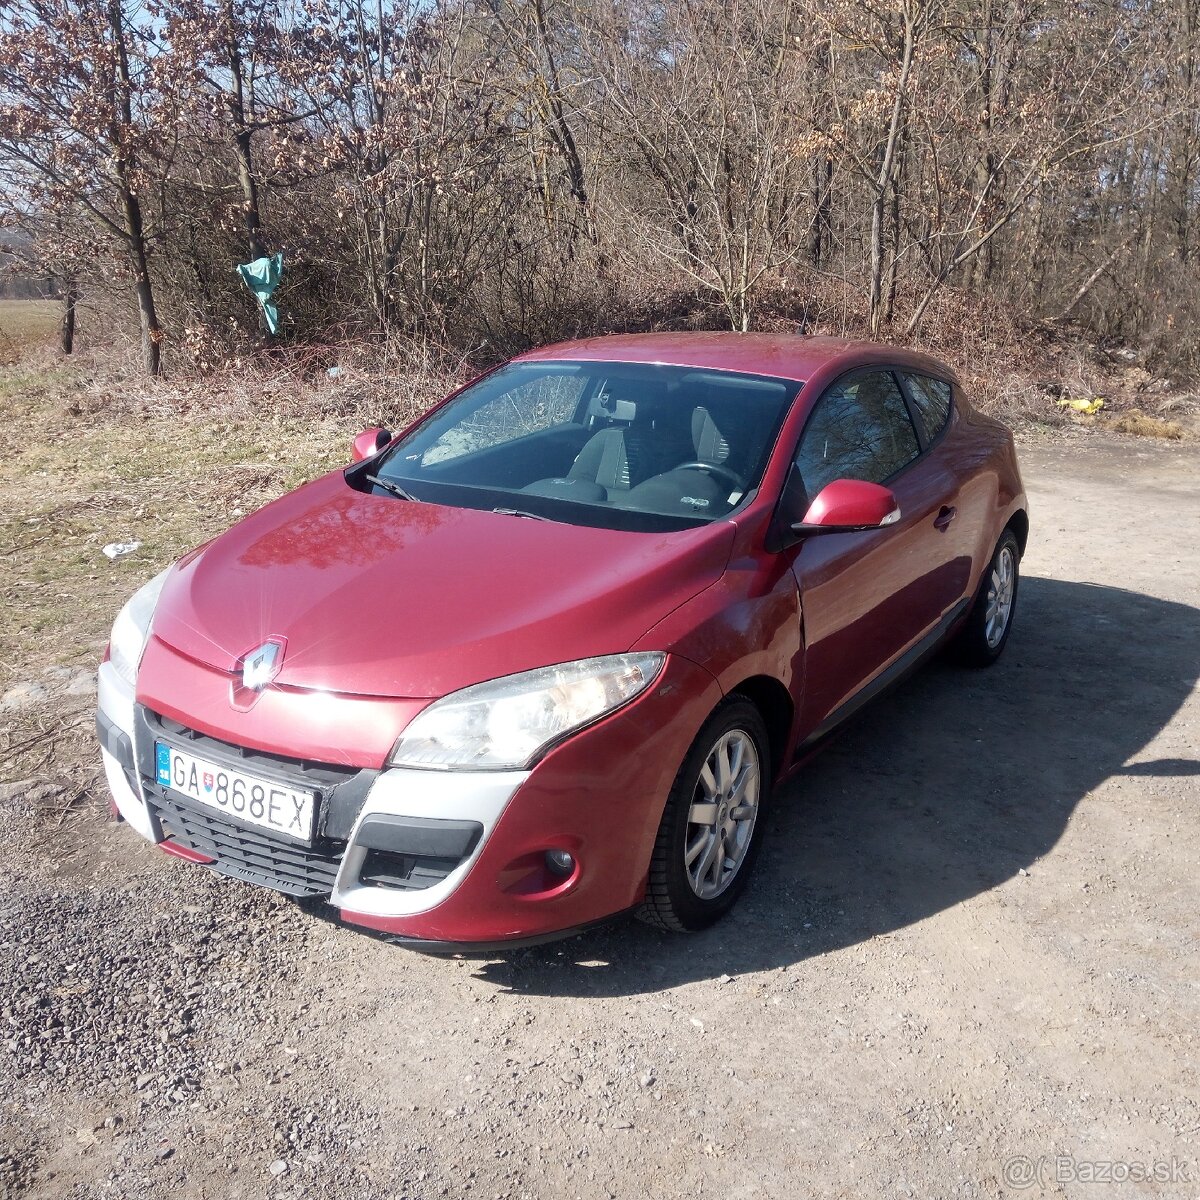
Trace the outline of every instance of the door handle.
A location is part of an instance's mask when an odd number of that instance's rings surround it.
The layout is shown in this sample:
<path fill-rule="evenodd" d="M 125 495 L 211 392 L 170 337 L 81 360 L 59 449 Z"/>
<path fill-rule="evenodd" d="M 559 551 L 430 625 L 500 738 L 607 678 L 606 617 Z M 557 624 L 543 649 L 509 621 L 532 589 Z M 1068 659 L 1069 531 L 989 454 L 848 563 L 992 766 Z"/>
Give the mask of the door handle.
<path fill-rule="evenodd" d="M 957 508 L 950 506 L 943 506 L 932 524 L 940 531 L 945 532 L 957 515 Z"/>

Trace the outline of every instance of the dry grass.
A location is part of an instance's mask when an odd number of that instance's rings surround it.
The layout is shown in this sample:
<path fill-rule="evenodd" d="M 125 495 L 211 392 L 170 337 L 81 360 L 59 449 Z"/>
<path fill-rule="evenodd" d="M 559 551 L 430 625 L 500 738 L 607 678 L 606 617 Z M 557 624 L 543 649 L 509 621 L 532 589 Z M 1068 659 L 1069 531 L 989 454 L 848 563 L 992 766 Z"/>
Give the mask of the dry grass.
<path fill-rule="evenodd" d="M 95 373 L 56 363 L 49 355 L 0 371 L 0 546 L 0 590 L 8 618 L 0 638 L 5 674 L 21 675 L 45 665 L 72 665 L 101 647 L 112 615 L 128 592 L 191 546 L 214 535 L 241 516 L 300 483 L 348 461 L 350 438 L 367 424 L 401 425 L 444 388 L 444 380 L 377 375 L 346 368 L 336 378 L 246 366 L 207 380 L 156 383 Z M 143 543 L 135 555 L 111 564 L 100 552 L 104 543 L 129 540 Z"/>
<path fill-rule="evenodd" d="M 61 310 L 59 304 L 54 301 L 0 299 L 0 365 L 11 365 L 19 361 L 29 348 L 50 342 L 57 333 Z"/>
<path fill-rule="evenodd" d="M 73 798 L 94 791 L 90 729 L 91 697 L 64 687 L 95 669 L 117 609 L 135 589 L 186 550 L 214 536 L 246 514 L 309 479 L 349 462 L 349 440 L 363 427 L 377 423 L 399 427 L 453 382 L 444 375 L 414 374 L 399 359 L 368 368 L 365 359 L 351 362 L 334 377 L 290 363 L 244 364 L 208 379 L 153 382 L 81 359 L 68 365 L 48 351 L 34 351 L 0 371 L 0 592 L 6 619 L 0 631 L 0 696 L 34 685 L 35 698 L 0 706 L 0 780 L 31 779 L 54 785 L 60 794 Z M 141 541 L 133 555 L 111 563 L 101 552 L 106 542 Z"/>
<path fill-rule="evenodd" d="M 1101 426 L 1114 432 L 1133 435 L 1171 440 L 1181 440 L 1187 435 L 1181 423 L 1167 420 L 1147 414 L 1137 409 L 1133 409 L 1115 416 L 1098 418 L 1098 422 Z"/>

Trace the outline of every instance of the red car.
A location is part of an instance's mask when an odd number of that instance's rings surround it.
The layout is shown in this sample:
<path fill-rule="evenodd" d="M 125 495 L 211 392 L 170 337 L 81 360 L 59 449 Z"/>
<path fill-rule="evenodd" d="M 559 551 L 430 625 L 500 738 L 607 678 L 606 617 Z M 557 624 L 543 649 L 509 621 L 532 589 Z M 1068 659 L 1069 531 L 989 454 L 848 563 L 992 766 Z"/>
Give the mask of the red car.
<path fill-rule="evenodd" d="M 891 347 L 818 338 L 702 333 L 599 338 L 542 348 L 516 358 L 453 394 L 397 436 L 371 429 L 355 439 L 355 462 L 287 494 L 183 558 L 136 594 L 118 616 L 100 673 L 98 729 L 115 808 L 141 834 L 174 855 L 293 896 L 322 899 L 344 920 L 425 949 L 444 951 L 538 942 L 633 908 L 667 930 L 700 930 L 729 909 L 751 876 L 772 791 L 832 729 L 945 641 L 977 666 L 995 661 L 1009 637 L 1029 519 L 1010 433 L 972 408 L 953 372 L 933 359 Z"/>

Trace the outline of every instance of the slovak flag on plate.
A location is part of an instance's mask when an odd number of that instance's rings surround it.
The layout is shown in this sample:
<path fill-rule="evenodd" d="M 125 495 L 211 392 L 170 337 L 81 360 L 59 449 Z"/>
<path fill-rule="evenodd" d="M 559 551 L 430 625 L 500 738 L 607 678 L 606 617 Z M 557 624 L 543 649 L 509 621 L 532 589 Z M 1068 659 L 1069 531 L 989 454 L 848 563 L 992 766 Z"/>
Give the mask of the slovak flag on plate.
<path fill-rule="evenodd" d="M 212 773 L 207 771 L 203 773 L 203 781 L 205 790 L 210 792 L 213 790 L 214 782 L 214 777 Z"/>

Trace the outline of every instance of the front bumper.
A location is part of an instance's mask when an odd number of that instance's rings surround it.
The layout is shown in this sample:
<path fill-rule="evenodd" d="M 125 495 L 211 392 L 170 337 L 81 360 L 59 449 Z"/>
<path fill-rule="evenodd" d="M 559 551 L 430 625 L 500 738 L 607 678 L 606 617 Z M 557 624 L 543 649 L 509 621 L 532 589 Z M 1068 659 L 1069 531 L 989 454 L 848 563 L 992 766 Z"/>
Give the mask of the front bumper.
<path fill-rule="evenodd" d="M 641 900 L 663 803 L 694 734 L 721 696 L 713 677 L 687 660 L 671 657 L 654 687 L 621 710 L 565 741 L 530 771 L 430 771 L 380 767 L 369 760 L 346 764 L 308 764 L 296 744 L 249 749 L 225 740 L 238 715 L 231 712 L 202 730 L 158 714 L 169 706 L 150 693 L 135 694 L 106 661 L 100 668 L 98 725 L 106 774 L 117 810 L 141 835 L 169 852 L 239 878 L 333 907 L 337 918 L 420 948 L 443 951 L 540 942 L 631 908 Z M 155 740 L 182 741 L 194 754 L 318 791 L 318 834 L 311 846 L 294 844 L 199 804 L 156 783 L 153 761 Z M 565 879 L 547 868 L 546 850 L 568 850 L 576 864 Z M 273 700 L 297 708 L 297 719 L 280 727 L 304 729 L 304 693 L 289 693 Z M 190 662 L 187 671 L 212 673 Z"/>

